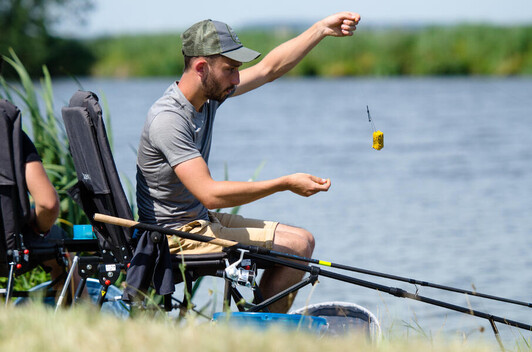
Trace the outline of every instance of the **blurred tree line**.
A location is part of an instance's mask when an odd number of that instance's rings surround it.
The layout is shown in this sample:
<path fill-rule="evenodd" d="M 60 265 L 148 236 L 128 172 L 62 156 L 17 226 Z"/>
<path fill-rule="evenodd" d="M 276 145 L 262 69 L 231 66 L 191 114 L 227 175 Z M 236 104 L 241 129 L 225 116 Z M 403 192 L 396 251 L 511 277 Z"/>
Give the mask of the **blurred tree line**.
<path fill-rule="evenodd" d="M 501 76 L 522 75 L 532 76 L 532 25 L 502 26 L 479 24 L 465 24 L 452 26 L 398 27 L 360 27 L 353 38 L 345 39 L 327 38 L 308 54 L 302 62 L 288 74 L 295 76 L 310 76 L 331 77 L 358 76 L 493 75 Z M 180 34 L 172 33 L 124 35 L 82 39 L 68 39 L 55 36 L 50 29 L 62 19 L 77 20 L 82 25 L 82 20 L 93 6 L 93 0 L 0 0 L 0 55 L 8 55 L 8 48 L 12 47 L 33 78 L 41 74 L 43 65 L 47 66 L 52 76 L 62 75 L 120 77 L 157 76 L 168 76 L 179 75 L 183 69 Z M 288 27 L 281 30 L 273 27 L 240 29 L 239 36 L 247 46 L 265 54 L 276 46 L 298 34 L 300 30 Z M 4 64 L 3 75 L 12 77 L 11 67 Z"/>
<path fill-rule="evenodd" d="M 13 48 L 31 75 L 36 76 L 42 74 L 42 65 L 46 65 L 52 75 L 86 75 L 90 73 L 90 68 L 95 61 L 95 57 L 82 41 L 58 37 L 51 32 L 51 27 L 67 16 L 71 16 L 81 22 L 83 13 L 90 10 L 93 5 L 91 0 L 0 0 L 0 55 L 9 55 L 8 48 Z M 2 65 L 0 61 L 3 76 L 13 77 L 15 73 L 9 65 Z"/>

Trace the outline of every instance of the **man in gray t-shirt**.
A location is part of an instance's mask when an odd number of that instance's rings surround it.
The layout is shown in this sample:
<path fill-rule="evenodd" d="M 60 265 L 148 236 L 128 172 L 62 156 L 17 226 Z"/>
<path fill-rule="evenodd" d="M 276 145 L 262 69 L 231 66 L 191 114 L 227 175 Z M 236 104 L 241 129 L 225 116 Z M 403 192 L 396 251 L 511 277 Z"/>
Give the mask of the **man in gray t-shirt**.
<path fill-rule="evenodd" d="M 137 194 L 139 213 L 139 218 L 144 222 L 173 227 L 180 227 L 196 219 L 208 220 L 207 210 L 199 200 L 191 194 L 179 179 L 174 171 L 173 166 L 201 156 L 208 163 L 215 110 L 221 103 L 215 100 L 205 103 L 200 113 L 194 107 L 184 96 L 178 87 L 178 83 L 174 82 L 166 91 L 160 99 L 156 101 L 149 111 L 142 133 L 138 151 Z"/>
<path fill-rule="evenodd" d="M 325 18 L 317 22 L 303 33 L 272 50 L 262 61 L 239 72 L 240 66 L 257 58 L 260 54 L 243 46 L 237 36 L 227 24 L 218 21 L 206 20 L 195 24 L 182 34 L 185 69 L 179 82 L 174 82 L 149 110 L 142 134 L 138 151 L 137 172 L 137 199 L 140 221 L 174 227 L 183 231 L 232 240 L 247 244 L 258 245 L 310 258 L 314 248 L 314 237 L 304 229 L 268 221 L 256 220 L 225 214 L 211 213 L 208 209 L 227 208 L 252 202 L 277 192 L 290 191 L 302 196 L 308 196 L 330 189 L 330 180 L 303 173 L 289 175 L 270 180 L 253 182 L 214 181 L 207 166 L 211 146 L 212 130 L 216 110 L 227 97 L 240 95 L 278 78 L 290 70 L 316 45 L 327 36 L 342 37 L 351 36 L 361 18 L 357 13 L 343 12 Z M 260 285 L 264 298 L 268 298 L 299 281 L 304 273 L 287 267 L 277 266 L 264 272 Z M 169 236 L 170 253 L 205 253 L 221 251 L 220 247 L 206 243 L 200 243 Z M 271 312 L 287 312 L 294 297 L 288 297 L 269 306 Z"/>

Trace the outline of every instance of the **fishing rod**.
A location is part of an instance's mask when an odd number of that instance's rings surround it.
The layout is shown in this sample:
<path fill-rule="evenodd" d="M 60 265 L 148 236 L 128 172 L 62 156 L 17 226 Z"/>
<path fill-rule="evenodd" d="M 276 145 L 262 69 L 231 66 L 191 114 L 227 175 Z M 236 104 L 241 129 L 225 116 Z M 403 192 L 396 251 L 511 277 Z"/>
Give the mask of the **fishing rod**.
<path fill-rule="evenodd" d="M 171 235 L 175 235 L 183 238 L 201 242 L 205 242 L 217 245 L 222 247 L 240 249 L 263 254 L 269 254 L 270 250 L 262 247 L 249 245 L 245 245 L 235 241 L 211 237 L 185 232 L 156 225 L 148 224 L 126 219 L 103 214 L 95 213 L 94 218 L 95 221 L 107 223 L 114 225 L 130 228 L 149 231 L 159 233 L 163 233 Z"/>
<path fill-rule="evenodd" d="M 532 303 L 486 294 L 475 291 L 467 290 L 425 281 L 415 280 L 417 279 L 403 277 L 365 269 L 355 267 L 331 262 L 322 260 L 304 257 L 270 250 L 270 254 L 280 257 L 296 260 L 329 267 L 375 276 L 398 281 L 406 282 L 411 284 L 443 290 L 470 295 L 482 298 L 504 302 L 528 307 L 532 309 Z"/>
<path fill-rule="evenodd" d="M 508 319 L 472 309 L 468 307 L 459 306 L 409 292 L 400 288 L 382 285 L 337 273 L 325 270 L 315 266 L 309 266 L 278 258 L 272 258 L 267 255 L 255 253 L 247 253 L 250 257 L 267 261 L 300 270 L 345 282 L 387 293 L 394 296 L 402 298 L 407 298 L 466 314 L 489 320 L 493 327 L 493 322 L 497 322 L 522 329 L 532 331 L 532 325 Z"/>
<path fill-rule="evenodd" d="M 369 270 L 337 263 L 280 252 L 256 246 L 244 245 L 234 241 L 210 237 L 188 233 L 155 225 L 146 224 L 102 214 L 95 214 L 94 220 L 109 223 L 116 225 L 157 232 L 162 232 L 179 236 L 180 237 L 203 242 L 207 242 L 225 247 L 234 247 L 256 253 L 275 256 L 338 269 L 360 273 L 384 278 L 437 289 L 474 296 L 478 297 L 532 308 L 532 303 L 511 299 L 453 287 L 425 281 Z"/>
<path fill-rule="evenodd" d="M 498 337 L 498 331 L 495 322 L 496 322 L 526 330 L 532 331 L 532 325 L 497 316 L 483 312 L 437 300 L 409 292 L 400 288 L 392 287 L 379 284 L 322 269 L 316 266 L 310 266 L 297 263 L 293 261 L 282 259 L 277 257 L 286 257 L 286 259 L 296 259 L 302 261 L 308 261 L 312 264 L 316 264 L 339 268 L 340 264 L 331 263 L 308 258 L 300 257 L 270 250 L 262 247 L 246 245 L 234 241 L 194 234 L 155 225 L 147 224 L 97 213 L 93 216 L 95 221 L 108 223 L 120 226 L 174 235 L 188 239 L 215 244 L 224 247 L 239 249 L 247 251 L 248 256 L 299 270 L 349 283 L 387 293 L 394 296 L 402 298 L 407 298 L 485 319 L 489 321 L 497 337 Z M 352 269 L 356 268 L 348 267 Z"/>
<path fill-rule="evenodd" d="M 502 352 L 506 351 L 500 337 L 499 331 L 495 323 L 497 322 L 532 332 L 532 325 L 512 320 L 506 318 L 475 310 L 468 307 L 460 306 L 412 293 L 399 288 L 382 285 L 333 272 L 327 271 L 315 266 L 309 266 L 295 263 L 295 262 L 256 253 L 247 253 L 250 257 L 267 261 L 293 268 L 298 270 L 305 271 L 316 277 L 320 275 L 345 282 L 387 293 L 394 296 L 402 298 L 407 298 L 458 312 L 488 320 Z"/>

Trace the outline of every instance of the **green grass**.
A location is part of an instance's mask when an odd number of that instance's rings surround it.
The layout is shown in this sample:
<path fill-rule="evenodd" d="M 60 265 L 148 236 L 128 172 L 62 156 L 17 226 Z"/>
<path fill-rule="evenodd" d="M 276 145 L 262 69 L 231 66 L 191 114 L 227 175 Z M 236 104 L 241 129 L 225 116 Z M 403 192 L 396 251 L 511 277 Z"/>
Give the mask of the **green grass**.
<path fill-rule="evenodd" d="M 349 351 L 395 351 L 497 351 L 499 346 L 483 342 L 449 338 L 434 338 L 428 339 L 422 336 L 398 337 L 385 337 L 377 343 L 371 343 L 364 336 L 353 335 L 333 338 L 311 335 L 303 332 L 285 331 L 274 329 L 261 331 L 240 327 L 236 328 L 221 324 L 215 325 L 211 323 L 190 318 L 185 321 L 179 322 L 163 316 L 149 319 L 141 317 L 125 320 L 121 320 L 86 307 L 60 311 L 54 314 L 52 310 L 39 306 L 27 306 L 29 307 L 4 309 L 0 315 L 0 351 L 52 351 L 56 352 L 77 350 L 82 351 L 174 351 L 178 350 L 211 351 L 225 351 L 229 352 L 251 350 L 259 352 L 284 351 L 302 352 Z"/>
<path fill-rule="evenodd" d="M 294 76 L 322 76 L 326 77 L 359 76 L 434 75 L 495 75 L 500 76 L 532 74 L 532 26 L 505 27 L 482 25 L 466 25 L 431 27 L 416 29 L 395 28 L 383 29 L 367 29 L 361 25 L 352 38 L 326 38 L 296 67 L 288 74 Z M 85 43 L 95 55 L 96 61 L 92 68 L 92 75 L 121 77 L 134 76 L 179 76 L 183 68 L 179 33 L 171 34 L 126 36 L 94 39 Z M 299 33 L 286 30 L 272 31 L 245 30 L 239 33 L 239 37 L 245 45 L 261 52 L 263 56 L 276 46 Z"/>

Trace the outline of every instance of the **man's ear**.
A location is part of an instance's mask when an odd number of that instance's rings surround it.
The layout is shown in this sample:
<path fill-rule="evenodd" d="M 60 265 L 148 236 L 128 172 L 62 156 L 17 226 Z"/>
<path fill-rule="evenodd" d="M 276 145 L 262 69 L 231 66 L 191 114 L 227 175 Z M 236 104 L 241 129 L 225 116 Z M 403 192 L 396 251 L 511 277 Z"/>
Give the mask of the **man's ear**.
<path fill-rule="evenodd" d="M 198 58 L 194 61 L 192 66 L 194 70 L 198 75 L 203 76 L 208 70 L 209 69 L 207 60 L 205 58 L 199 57 L 201 58 Z"/>

